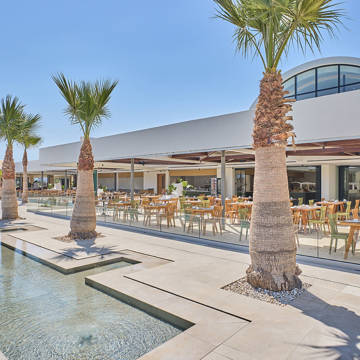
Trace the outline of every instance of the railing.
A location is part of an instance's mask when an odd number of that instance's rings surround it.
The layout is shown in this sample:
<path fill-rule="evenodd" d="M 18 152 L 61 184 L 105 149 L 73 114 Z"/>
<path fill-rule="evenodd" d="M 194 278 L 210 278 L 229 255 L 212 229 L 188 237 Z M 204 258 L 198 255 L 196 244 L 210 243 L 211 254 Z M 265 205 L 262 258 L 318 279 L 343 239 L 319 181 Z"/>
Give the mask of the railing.
<path fill-rule="evenodd" d="M 179 210 L 172 216 L 168 217 L 164 214 L 146 212 L 143 208 L 119 207 L 109 207 L 105 202 L 101 205 L 96 205 L 96 211 L 97 221 L 112 224 L 123 225 L 146 230 L 153 230 L 176 235 L 184 235 L 190 237 L 198 238 L 240 246 L 249 246 L 250 230 L 249 221 L 236 219 L 224 218 L 211 218 L 207 214 L 192 216 L 184 213 Z M 325 229 L 308 228 L 304 231 L 301 227 L 296 237 L 297 245 L 297 254 L 360 264 L 360 245 L 353 254 L 350 248 L 348 259 L 344 259 L 345 240 L 340 239 L 338 240 L 336 252 L 335 249 L 335 240 L 333 241 L 331 253 L 330 248 L 331 238 L 329 233 L 329 229 Z M 33 212 L 55 216 L 71 217 L 73 209 L 73 197 L 59 197 L 43 198 L 42 197 L 29 199 L 27 210 Z M 349 231 L 349 229 L 339 227 L 339 231 L 344 232 Z M 357 233 L 354 238 L 357 240 Z"/>

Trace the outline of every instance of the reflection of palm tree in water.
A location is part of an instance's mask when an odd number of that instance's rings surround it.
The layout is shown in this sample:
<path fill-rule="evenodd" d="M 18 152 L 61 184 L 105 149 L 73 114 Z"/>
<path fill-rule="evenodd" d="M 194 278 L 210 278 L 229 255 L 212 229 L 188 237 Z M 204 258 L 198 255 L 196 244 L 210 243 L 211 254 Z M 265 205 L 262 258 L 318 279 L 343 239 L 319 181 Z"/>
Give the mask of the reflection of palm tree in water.
<path fill-rule="evenodd" d="M 326 302 L 307 291 L 303 295 L 291 303 L 292 306 L 302 311 L 303 314 L 312 318 L 333 329 L 322 330 L 318 329 L 317 334 L 324 337 L 319 345 L 311 344 L 311 338 L 312 332 L 308 333 L 300 346 L 315 350 L 315 354 L 312 354 L 311 358 L 322 359 L 360 359 L 360 316 L 354 311 L 343 306 L 332 305 Z M 325 341 L 330 345 L 320 345 Z M 316 327 L 312 328 L 315 332 Z M 294 353 L 296 356 L 296 349 Z"/>

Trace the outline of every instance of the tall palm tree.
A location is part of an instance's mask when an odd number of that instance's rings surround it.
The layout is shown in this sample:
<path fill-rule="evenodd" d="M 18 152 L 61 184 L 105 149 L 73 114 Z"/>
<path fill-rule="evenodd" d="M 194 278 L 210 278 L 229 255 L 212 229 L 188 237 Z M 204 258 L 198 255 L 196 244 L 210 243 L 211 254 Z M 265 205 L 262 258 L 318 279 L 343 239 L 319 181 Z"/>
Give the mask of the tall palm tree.
<path fill-rule="evenodd" d="M 79 83 L 73 81 L 67 80 L 63 74 L 59 74 L 53 77 L 54 81 L 68 105 L 65 111 L 73 124 L 80 125 L 83 135 L 83 140 L 78 161 L 78 177 L 75 203 L 71 219 L 69 236 L 74 239 L 90 239 L 96 237 L 96 220 L 93 176 L 94 162 L 90 140 L 90 135 L 93 128 L 100 125 L 103 118 L 110 118 L 110 113 L 107 107 L 112 92 L 117 85 L 117 81 L 97 81 L 93 83 L 83 81 Z"/>
<path fill-rule="evenodd" d="M 13 156 L 13 144 L 16 140 L 19 134 L 24 105 L 19 102 L 18 98 L 7 95 L 6 98 L 1 100 L 0 111 L 0 137 L 4 139 L 7 145 L 6 152 L 2 167 L 3 184 L 2 189 L 2 199 L 1 203 L 2 209 L 2 219 L 12 220 L 18 218 L 18 208 L 16 195 L 15 174 L 15 166 Z"/>
<path fill-rule="evenodd" d="M 34 146 L 38 145 L 41 141 L 41 137 L 37 136 L 36 131 L 38 129 L 41 117 L 39 114 L 25 114 L 24 112 L 20 126 L 20 130 L 18 135 L 17 142 L 21 144 L 24 148 L 23 156 L 22 160 L 23 170 L 23 184 L 22 199 L 22 203 L 28 203 L 28 185 L 27 166 L 28 164 L 27 149 Z"/>
<path fill-rule="evenodd" d="M 247 280 L 251 285 L 276 291 L 293 289 L 302 286 L 298 275 L 302 272 L 296 264 L 296 249 L 290 205 L 286 164 L 286 148 L 289 138 L 294 138 L 293 126 L 287 122 L 293 118 L 286 115 L 292 108 L 290 100 L 283 98 L 287 94 L 283 89 L 281 73 L 278 68 L 280 60 L 287 54 L 291 45 L 310 50 L 319 49 L 323 30 L 333 36 L 334 31 L 341 22 L 342 12 L 333 0 L 214 0 L 217 5 L 217 16 L 235 26 L 234 38 L 238 48 L 245 56 L 251 53 L 259 57 L 264 67 L 263 77 L 260 83 L 260 92 L 255 114 L 253 133 L 253 145 L 255 153 L 254 201 L 251 222 L 250 250 L 251 264 L 247 270 Z"/>

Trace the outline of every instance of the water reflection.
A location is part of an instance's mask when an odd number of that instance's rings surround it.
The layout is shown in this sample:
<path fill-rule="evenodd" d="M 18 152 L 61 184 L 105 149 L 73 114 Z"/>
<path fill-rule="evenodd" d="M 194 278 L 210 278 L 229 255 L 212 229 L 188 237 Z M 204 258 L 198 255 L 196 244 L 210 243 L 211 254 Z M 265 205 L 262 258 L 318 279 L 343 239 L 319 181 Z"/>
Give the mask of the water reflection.
<path fill-rule="evenodd" d="M 11 250 L 0 245 L 0 280 L 0 349 L 10 360 L 55 359 L 67 360 L 92 359 L 112 359 L 133 360 L 181 332 L 178 329 L 141 311 L 121 302 L 85 285 L 83 277 L 118 267 L 127 266 L 127 263 L 117 263 L 69 275 L 64 275 Z"/>

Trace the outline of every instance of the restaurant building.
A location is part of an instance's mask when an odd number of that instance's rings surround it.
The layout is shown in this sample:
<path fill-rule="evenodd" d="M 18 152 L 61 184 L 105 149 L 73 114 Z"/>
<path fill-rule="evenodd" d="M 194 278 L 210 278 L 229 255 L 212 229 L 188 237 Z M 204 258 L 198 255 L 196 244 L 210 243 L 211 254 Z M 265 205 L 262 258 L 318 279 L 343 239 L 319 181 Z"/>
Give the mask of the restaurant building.
<path fill-rule="evenodd" d="M 254 151 L 252 147 L 252 132 L 254 113 L 256 105 L 256 100 L 248 110 L 235 113 L 188 121 L 136 131 L 91 139 L 95 161 L 94 177 L 96 186 L 106 187 L 110 190 L 130 190 L 130 174 L 133 169 L 135 191 L 152 189 L 155 193 L 161 193 L 170 184 L 180 179 L 186 180 L 194 187 L 193 192 L 204 194 L 211 192 L 211 184 L 223 177 L 226 196 L 237 195 L 251 196 L 253 192 L 254 168 Z M 331 57 L 312 61 L 291 69 L 283 74 L 284 88 L 289 92 L 288 97 L 298 100 L 293 104 L 293 123 L 296 135 L 296 147 L 288 146 L 287 151 L 288 174 L 290 195 L 294 198 L 303 197 L 306 202 L 311 199 L 360 199 L 360 58 L 340 57 Z M 65 189 L 76 186 L 76 164 L 81 145 L 80 141 L 72 143 L 40 148 L 39 159 L 29 163 L 29 177 L 30 183 L 38 182 L 41 187 L 55 182 Z M 21 185 L 20 175 L 23 171 L 20 162 L 16 166 L 19 187 Z"/>

